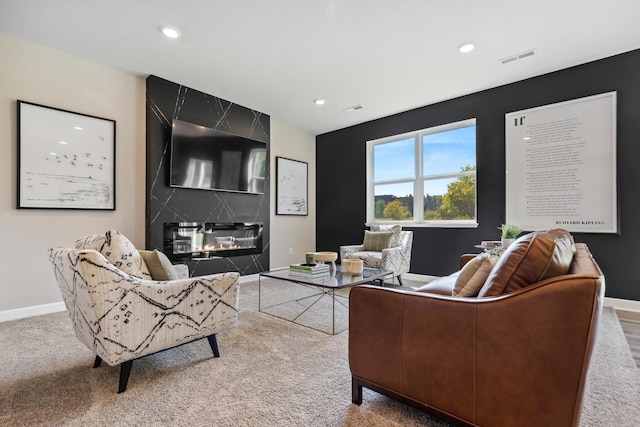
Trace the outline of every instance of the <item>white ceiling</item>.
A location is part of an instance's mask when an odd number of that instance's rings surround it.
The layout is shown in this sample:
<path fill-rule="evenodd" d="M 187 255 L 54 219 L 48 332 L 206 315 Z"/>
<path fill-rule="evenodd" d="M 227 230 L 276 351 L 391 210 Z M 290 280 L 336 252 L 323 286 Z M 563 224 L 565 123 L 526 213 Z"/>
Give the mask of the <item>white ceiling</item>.
<path fill-rule="evenodd" d="M 312 134 L 319 134 L 470 93 L 640 48 L 640 0 L 485 0 L 103 0 L 0 0 L 0 31 L 106 65 L 144 76 L 152 74 L 271 115 L 274 120 Z M 165 23 L 179 28 L 183 36 L 178 40 L 165 39 L 158 30 Z M 535 55 L 503 65 L 498 60 L 535 48 Z M 457 46 L 471 39 L 478 47 L 469 54 L 458 53 Z M 365 108 L 352 112 L 343 112 L 345 108 L 359 104 Z M 312 101 L 324 97 L 328 102 L 320 108 Z"/>

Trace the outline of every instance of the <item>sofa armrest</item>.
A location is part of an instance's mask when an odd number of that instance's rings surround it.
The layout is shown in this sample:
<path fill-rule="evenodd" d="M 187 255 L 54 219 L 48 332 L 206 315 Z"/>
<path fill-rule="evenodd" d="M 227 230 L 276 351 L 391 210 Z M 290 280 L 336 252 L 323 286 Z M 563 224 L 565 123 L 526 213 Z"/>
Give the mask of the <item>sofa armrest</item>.
<path fill-rule="evenodd" d="M 459 263 L 459 268 L 461 269 L 470 261 L 479 255 L 480 254 L 465 254 L 461 255 Z"/>

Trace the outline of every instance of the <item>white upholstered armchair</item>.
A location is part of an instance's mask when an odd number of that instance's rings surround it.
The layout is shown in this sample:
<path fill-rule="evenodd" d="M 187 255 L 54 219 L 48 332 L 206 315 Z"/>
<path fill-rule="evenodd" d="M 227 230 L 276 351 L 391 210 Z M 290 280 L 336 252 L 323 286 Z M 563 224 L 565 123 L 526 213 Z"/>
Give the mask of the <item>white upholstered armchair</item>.
<path fill-rule="evenodd" d="M 220 357 L 215 334 L 235 326 L 238 318 L 238 273 L 223 273 L 198 277 L 159 281 L 138 277 L 124 271 L 108 260 L 103 253 L 116 257 L 116 263 L 125 269 L 140 268 L 148 270 L 140 255 L 125 237 L 125 251 L 116 247 L 113 240 L 122 240 L 123 236 L 116 231 L 111 231 L 103 235 L 97 235 L 99 242 L 97 249 L 52 248 L 49 252 L 55 276 L 74 326 L 77 338 L 96 355 L 94 367 L 98 367 L 103 360 L 111 366 L 120 365 L 120 380 L 118 392 L 123 392 L 126 388 L 133 360 L 163 350 L 206 337 L 215 357 Z M 76 242 L 77 247 L 87 243 L 86 238 Z"/>
<path fill-rule="evenodd" d="M 372 268 L 383 269 L 393 271 L 393 278 L 397 277 L 400 285 L 402 285 L 401 274 L 409 272 L 410 265 L 413 235 L 413 231 L 397 231 L 395 246 L 384 248 L 367 247 L 368 242 L 367 238 L 377 232 L 384 231 L 384 229 L 370 232 L 365 232 L 365 239 L 364 244 L 340 246 L 340 259 L 362 259 L 364 268 Z M 395 244 L 392 239 L 391 244 Z"/>

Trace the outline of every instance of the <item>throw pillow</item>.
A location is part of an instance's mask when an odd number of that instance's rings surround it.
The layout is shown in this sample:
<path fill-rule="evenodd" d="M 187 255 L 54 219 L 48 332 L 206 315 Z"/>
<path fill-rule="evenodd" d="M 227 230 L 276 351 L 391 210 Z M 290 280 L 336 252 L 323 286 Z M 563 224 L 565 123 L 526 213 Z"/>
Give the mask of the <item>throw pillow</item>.
<path fill-rule="evenodd" d="M 460 271 L 455 283 L 452 295 L 462 297 L 473 297 L 477 296 L 497 261 L 498 257 L 484 253 L 477 256 L 467 263 Z"/>
<path fill-rule="evenodd" d="M 391 224 L 375 224 L 370 227 L 371 231 L 391 231 L 393 235 L 389 247 L 395 247 L 400 246 L 401 242 L 401 236 L 402 226 L 398 224 L 393 225 Z"/>
<path fill-rule="evenodd" d="M 92 249 L 98 251 L 108 260 L 119 269 L 128 274 L 140 278 L 150 280 L 151 276 L 149 271 L 140 254 L 131 241 L 128 239 L 117 230 L 109 230 L 105 234 L 89 236 L 76 241 L 76 249 Z"/>
<path fill-rule="evenodd" d="M 144 261 L 150 272 L 152 279 L 158 281 L 162 281 L 175 280 L 179 278 L 174 266 L 164 253 L 157 250 L 149 251 L 143 250 L 139 251 Z"/>
<path fill-rule="evenodd" d="M 384 249 L 390 247 L 390 242 L 393 236 L 392 232 L 388 231 L 365 231 L 363 246 L 363 251 L 369 251 L 380 252 Z"/>

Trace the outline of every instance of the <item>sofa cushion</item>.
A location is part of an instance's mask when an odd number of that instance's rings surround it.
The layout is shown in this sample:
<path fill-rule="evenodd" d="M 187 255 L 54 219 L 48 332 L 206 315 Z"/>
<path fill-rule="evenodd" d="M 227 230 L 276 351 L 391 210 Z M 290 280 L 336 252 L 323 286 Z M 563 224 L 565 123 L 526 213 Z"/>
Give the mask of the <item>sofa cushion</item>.
<path fill-rule="evenodd" d="M 164 253 L 156 249 L 152 251 L 143 250 L 139 251 L 146 265 L 150 272 L 152 279 L 158 281 L 177 280 L 179 277 L 173 265 Z"/>
<path fill-rule="evenodd" d="M 460 270 L 448 276 L 438 277 L 438 278 L 414 290 L 418 292 L 437 294 L 440 295 L 446 295 L 451 296 L 457 279 L 460 273 Z"/>
<path fill-rule="evenodd" d="M 452 293 L 453 296 L 468 297 L 473 297 L 477 296 L 497 261 L 499 256 L 492 256 L 486 252 L 477 256 L 467 263 L 461 269 L 454 286 Z"/>
<path fill-rule="evenodd" d="M 393 234 L 391 240 L 389 243 L 389 247 L 395 247 L 400 246 L 402 240 L 401 239 L 402 226 L 398 224 L 375 224 L 370 227 L 371 231 L 389 231 Z"/>
<path fill-rule="evenodd" d="M 478 297 L 501 295 L 530 285 L 548 278 L 567 274 L 575 252 L 575 244 L 572 236 L 568 231 L 561 229 L 533 232 L 519 238 L 510 245 L 504 252 L 493 269 L 479 293 Z"/>
<path fill-rule="evenodd" d="M 365 231 L 363 246 L 363 251 L 369 251 L 380 252 L 384 249 L 390 247 L 390 243 L 393 237 L 393 233 L 390 231 Z"/>
<path fill-rule="evenodd" d="M 128 239 L 117 230 L 110 230 L 103 234 L 86 236 L 74 242 L 77 249 L 91 249 L 99 252 L 120 270 L 130 275 L 147 280 L 151 280 L 151 275 L 140 254 L 131 241 Z"/>

